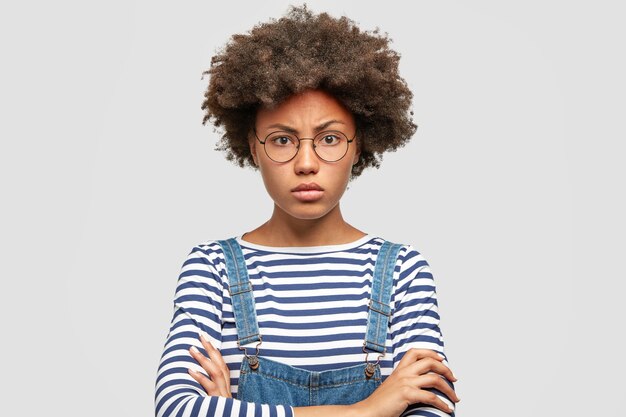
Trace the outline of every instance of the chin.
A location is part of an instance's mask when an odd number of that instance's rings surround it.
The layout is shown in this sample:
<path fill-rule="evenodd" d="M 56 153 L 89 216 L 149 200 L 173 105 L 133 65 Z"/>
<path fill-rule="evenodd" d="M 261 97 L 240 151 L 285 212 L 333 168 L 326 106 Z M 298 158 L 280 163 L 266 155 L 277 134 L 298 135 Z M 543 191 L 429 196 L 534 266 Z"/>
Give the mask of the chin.
<path fill-rule="evenodd" d="M 334 207 L 329 207 L 323 204 L 317 203 L 300 203 L 295 205 L 291 205 L 286 209 L 281 207 L 285 213 L 292 217 L 303 220 L 312 220 L 321 218 L 328 214 L 332 209 Z"/>
<path fill-rule="evenodd" d="M 303 220 L 313 220 L 321 218 L 325 216 L 330 211 L 318 210 L 295 210 L 286 213 L 292 217 Z"/>

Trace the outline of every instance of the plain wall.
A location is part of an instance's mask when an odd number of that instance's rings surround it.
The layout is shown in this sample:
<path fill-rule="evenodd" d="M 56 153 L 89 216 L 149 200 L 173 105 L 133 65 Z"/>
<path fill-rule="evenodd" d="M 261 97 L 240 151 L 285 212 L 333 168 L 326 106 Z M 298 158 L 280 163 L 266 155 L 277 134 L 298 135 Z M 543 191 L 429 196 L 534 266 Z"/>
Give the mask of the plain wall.
<path fill-rule="evenodd" d="M 623 8 L 618 2 L 524 1 L 386 1 L 307 2 L 312 10 L 347 15 L 365 29 L 379 28 L 393 39 L 393 47 L 402 54 L 401 72 L 414 92 L 415 122 L 420 126 L 410 144 L 384 157 L 381 169 L 366 171 L 347 191 L 341 203 L 345 219 L 363 231 L 415 246 L 430 262 L 438 290 L 442 329 L 461 400 L 457 416 L 619 416 L 625 367 L 621 293 L 624 288 L 624 147 L 625 81 Z M 171 318 L 174 290 L 182 263 L 193 246 L 209 239 L 227 238 L 255 228 L 269 218 L 273 206 L 256 171 L 239 168 L 213 149 L 220 135 L 201 123 L 203 94 L 208 79 L 200 79 L 213 54 L 233 35 L 286 12 L 289 2 L 131 1 L 89 1 L 23 2 L 0 6 L 2 57 L 0 138 L 2 322 L 2 391 L 4 415 L 152 416 L 156 370 Z"/>

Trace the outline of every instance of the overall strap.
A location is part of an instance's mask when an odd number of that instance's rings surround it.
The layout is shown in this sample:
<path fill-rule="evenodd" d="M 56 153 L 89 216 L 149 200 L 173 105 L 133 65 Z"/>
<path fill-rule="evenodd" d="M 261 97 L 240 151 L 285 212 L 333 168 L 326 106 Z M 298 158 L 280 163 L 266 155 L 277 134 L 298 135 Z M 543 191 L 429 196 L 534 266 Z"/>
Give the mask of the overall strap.
<path fill-rule="evenodd" d="M 367 349 L 384 354 L 387 336 L 389 319 L 391 315 L 391 310 L 390 303 L 393 286 L 393 274 L 398 254 L 403 244 L 398 244 L 387 241 L 384 241 L 378 253 L 375 265 L 369 309 L 365 341 L 364 342 L 364 352 Z"/>
<path fill-rule="evenodd" d="M 252 286 L 250 282 L 242 250 L 235 238 L 217 241 L 223 249 L 225 259 L 229 289 L 238 337 L 238 345 L 241 346 L 261 340 L 256 315 Z"/>

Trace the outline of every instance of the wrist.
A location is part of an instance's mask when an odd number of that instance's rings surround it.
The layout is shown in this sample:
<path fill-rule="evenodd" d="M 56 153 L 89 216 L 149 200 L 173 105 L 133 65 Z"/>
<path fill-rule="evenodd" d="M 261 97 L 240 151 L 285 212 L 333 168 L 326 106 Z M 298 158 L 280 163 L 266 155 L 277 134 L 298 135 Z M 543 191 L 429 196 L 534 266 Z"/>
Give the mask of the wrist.
<path fill-rule="evenodd" d="M 375 417 L 366 412 L 367 408 L 363 406 L 362 402 L 350 405 L 329 405 L 311 406 L 293 407 L 294 417 Z"/>
<path fill-rule="evenodd" d="M 368 399 L 365 399 L 349 406 L 346 413 L 346 417 L 371 417 L 369 411 L 369 407 L 367 407 L 366 400 Z"/>

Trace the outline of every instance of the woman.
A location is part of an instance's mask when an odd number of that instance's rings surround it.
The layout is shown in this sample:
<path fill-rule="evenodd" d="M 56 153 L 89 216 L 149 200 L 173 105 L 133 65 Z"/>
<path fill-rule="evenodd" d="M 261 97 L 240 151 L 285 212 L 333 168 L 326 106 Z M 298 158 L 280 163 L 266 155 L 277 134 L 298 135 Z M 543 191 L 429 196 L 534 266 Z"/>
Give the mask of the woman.
<path fill-rule="evenodd" d="M 412 94 L 398 74 L 398 55 L 388 48 L 388 38 L 361 31 L 348 18 L 335 19 L 324 13 L 315 16 L 305 7 L 291 9 L 285 18 L 256 26 L 248 35 L 237 35 L 212 61 L 209 86 L 203 108 L 209 121 L 225 130 L 220 149 L 241 166 L 250 165 L 259 170 L 275 208 L 270 219 L 256 229 L 231 239 L 209 240 L 194 247 L 182 268 L 174 300 L 175 310 L 156 380 L 155 407 L 156 416 L 333 415 L 387 416 L 413 415 L 418 416 L 451 415 L 458 399 L 452 387 L 456 379 L 447 365 L 440 331 L 435 287 L 428 263 L 414 247 L 390 242 L 355 228 L 343 219 L 339 202 L 349 182 L 369 166 L 378 167 L 380 154 L 403 145 L 416 131 L 409 110 Z"/>

